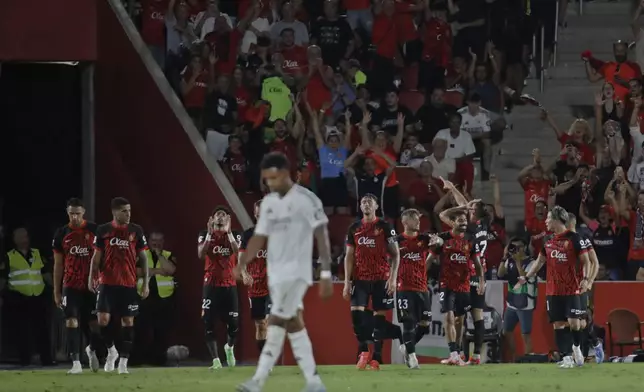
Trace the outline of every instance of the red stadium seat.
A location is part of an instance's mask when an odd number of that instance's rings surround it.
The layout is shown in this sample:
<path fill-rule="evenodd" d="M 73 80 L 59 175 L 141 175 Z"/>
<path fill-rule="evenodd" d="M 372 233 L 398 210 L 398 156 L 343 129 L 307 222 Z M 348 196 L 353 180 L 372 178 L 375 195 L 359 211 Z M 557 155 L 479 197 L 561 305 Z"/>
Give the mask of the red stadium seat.
<path fill-rule="evenodd" d="M 415 114 L 418 110 L 425 102 L 425 96 L 421 92 L 414 90 L 410 90 L 408 91 L 402 91 L 399 96 L 399 101 L 401 105 L 406 107 L 410 110 Z"/>
<path fill-rule="evenodd" d="M 448 104 L 452 105 L 458 108 L 462 107 L 464 103 L 464 95 L 462 92 L 453 90 L 451 91 L 446 91 L 444 98 L 445 103 Z"/>
<path fill-rule="evenodd" d="M 408 189 L 411 184 L 418 176 L 416 170 L 410 167 L 403 166 L 399 166 L 395 168 L 395 172 L 398 180 L 400 189 L 404 192 Z M 406 196 L 402 196 L 403 197 L 406 201 Z"/>
<path fill-rule="evenodd" d="M 419 72 L 417 64 L 413 64 L 403 69 L 401 90 L 406 91 L 415 90 L 418 85 L 418 72 Z"/>

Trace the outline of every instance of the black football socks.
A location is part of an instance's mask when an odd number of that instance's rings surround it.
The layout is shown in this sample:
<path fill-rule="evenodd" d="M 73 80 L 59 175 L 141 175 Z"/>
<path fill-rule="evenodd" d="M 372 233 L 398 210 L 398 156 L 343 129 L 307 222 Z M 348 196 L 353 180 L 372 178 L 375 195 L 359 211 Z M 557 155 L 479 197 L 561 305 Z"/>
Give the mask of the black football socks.
<path fill-rule="evenodd" d="M 368 342 L 370 334 L 371 336 L 371 331 L 367 331 L 367 326 L 365 320 L 365 311 L 361 310 L 351 310 L 352 322 L 355 336 L 358 342 L 358 351 L 359 353 L 368 351 Z"/>
<path fill-rule="evenodd" d="M 206 331 L 205 338 L 206 345 L 212 359 L 214 359 L 219 358 L 217 345 L 214 331 Z"/>
<path fill-rule="evenodd" d="M 122 339 L 121 350 L 119 354 L 121 358 L 129 358 L 132 349 L 134 336 L 134 326 L 124 326 L 121 328 L 122 334 Z"/>
<path fill-rule="evenodd" d="M 80 347 L 80 332 L 79 328 L 73 327 L 66 327 L 67 337 L 67 348 L 69 357 L 73 361 L 79 361 L 80 359 L 79 351 Z"/>
<path fill-rule="evenodd" d="M 484 336 L 485 332 L 484 321 L 482 320 L 477 320 L 479 321 L 474 321 L 474 348 L 473 353 L 476 354 L 480 354 Z"/>

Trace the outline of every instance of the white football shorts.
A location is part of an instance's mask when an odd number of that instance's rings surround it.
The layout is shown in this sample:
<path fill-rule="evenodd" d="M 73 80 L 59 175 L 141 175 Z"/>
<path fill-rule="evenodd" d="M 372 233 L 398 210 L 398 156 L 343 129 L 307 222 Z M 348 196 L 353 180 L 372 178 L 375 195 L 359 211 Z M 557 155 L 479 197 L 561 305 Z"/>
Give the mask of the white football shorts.
<path fill-rule="evenodd" d="M 298 310 L 303 310 L 303 299 L 310 285 L 304 279 L 296 279 L 294 280 L 284 281 L 269 285 L 269 291 L 272 304 L 270 314 L 281 319 L 289 320 L 297 316 Z"/>

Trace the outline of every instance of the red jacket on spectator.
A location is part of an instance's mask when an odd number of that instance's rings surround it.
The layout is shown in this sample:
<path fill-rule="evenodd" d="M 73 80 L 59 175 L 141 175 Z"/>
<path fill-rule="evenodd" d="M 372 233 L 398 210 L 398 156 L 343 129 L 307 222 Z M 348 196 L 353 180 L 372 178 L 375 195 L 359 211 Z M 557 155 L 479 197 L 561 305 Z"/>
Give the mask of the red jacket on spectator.
<path fill-rule="evenodd" d="M 453 38 L 451 28 L 449 24 L 441 19 L 437 18 L 431 18 L 425 25 L 422 57 L 424 61 L 433 61 L 440 67 L 447 68 L 451 59 L 452 51 L 451 47 Z"/>
<path fill-rule="evenodd" d="M 550 234 L 547 229 L 546 224 L 545 218 L 541 220 L 533 216 L 530 220 L 526 220 L 525 225 L 528 233 L 530 237 L 530 244 L 534 252 L 533 256 L 537 256 L 541 250 L 543 246 L 546 235 Z"/>
<path fill-rule="evenodd" d="M 393 59 L 396 55 L 398 46 L 396 22 L 395 17 L 388 17 L 383 13 L 382 13 L 374 18 L 372 33 L 372 42 L 376 48 L 376 54 L 384 58 Z"/>
<path fill-rule="evenodd" d="M 215 53 L 218 59 L 215 68 L 217 75 L 225 74 L 232 75 L 237 62 L 238 52 L 242 35 L 242 34 L 238 29 L 234 28 L 228 32 L 222 34 L 215 32 L 208 33 L 204 38 L 211 46 Z"/>
<path fill-rule="evenodd" d="M 434 178 L 434 184 L 427 183 L 424 179 L 419 177 L 410 184 L 406 193 L 407 197 L 414 197 L 416 205 L 427 210 L 432 211 L 434 206 L 440 199 L 442 195 L 434 188 L 437 187 L 441 188 L 444 186 L 443 182 L 439 179 Z"/>
<path fill-rule="evenodd" d="M 578 145 L 578 149 L 580 157 L 580 162 L 590 165 L 595 165 L 595 155 L 591 147 L 587 143 L 583 142 L 578 142 L 574 140 L 572 136 L 567 134 L 563 134 L 558 140 L 560 142 L 562 150 L 565 147 L 567 143 L 574 142 Z M 561 159 L 565 160 L 566 156 L 565 154 L 561 155 Z"/>
<path fill-rule="evenodd" d="M 164 33 L 165 23 L 165 14 L 167 11 L 169 0 L 142 0 L 142 16 L 141 14 L 142 24 L 141 35 L 145 43 L 149 45 L 164 47 L 166 42 Z"/>
<path fill-rule="evenodd" d="M 247 89 L 243 87 L 235 87 L 235 96 L 237 104 L 237 108 L 238 118 L 242 122 L 244 122 L 246 118 L 246 112 L 251 102 L 251 96 Z"/>
<path fill-rule="evenodd" d="M 330 104 L 332 101 L 332 96 L 331 92 L 324 82 L 324 78 L 320 73 L 319 69 L 317 69 L 312 71 L 313 73 L 308 82 L 306 92 L 307 96 L 306 97 L 309 104 L 313 110 L 318 111 L 322 108 L 324 104 Z M 330 68 L 327 66 L 322 66 L 323 72 L 330 72 Z"/>
<path fill-rule="evenodd" d="M 547 202 L 548 197 L 551 184 L 550 180 L 542 179 L 527 178 L 522 184 L 524 191 L 524 218 L 527 226 L 535 217 L 535 205 L 538 201 Z"/>
<path fill-rule="evenodd" d="M 412 0 L 395 0 L 395 7 L 396 11 L 395 18 L 396 31 L 398 43 L 402 44 L 419 39 L 418 31 L 414 21 L 414 12 L 411 7 L 415 6 L 416 1 Z"/>

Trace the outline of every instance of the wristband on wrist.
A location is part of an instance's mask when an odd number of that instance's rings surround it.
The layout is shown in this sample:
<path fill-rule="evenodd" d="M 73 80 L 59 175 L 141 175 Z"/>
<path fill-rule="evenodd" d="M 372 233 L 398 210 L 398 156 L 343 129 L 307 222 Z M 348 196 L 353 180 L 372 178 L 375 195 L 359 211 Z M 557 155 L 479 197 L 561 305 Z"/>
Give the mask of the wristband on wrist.
<path fill-rule="evenodd" d="M 327 270 L 324 270 L 320 272 L 320 279 L 330 279 L 332 278 L 332 274 L 331 271 Z"/>

